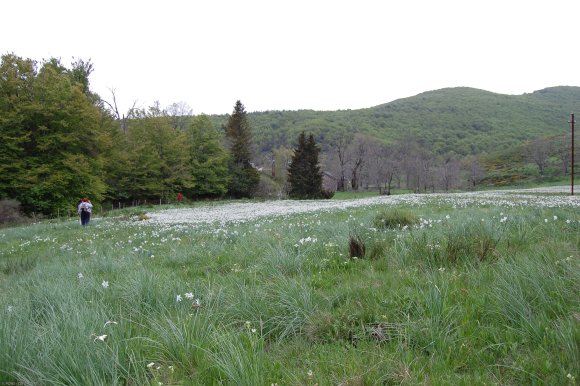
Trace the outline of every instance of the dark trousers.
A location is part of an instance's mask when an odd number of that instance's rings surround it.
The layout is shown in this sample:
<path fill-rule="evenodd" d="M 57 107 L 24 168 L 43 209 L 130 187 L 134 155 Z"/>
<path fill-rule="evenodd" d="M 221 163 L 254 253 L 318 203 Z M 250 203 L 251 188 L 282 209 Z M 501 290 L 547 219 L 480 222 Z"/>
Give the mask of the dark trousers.
<path fill-rule="evenodd" d="M 81 211 L 80 216 L 81 221 L 81 225 L 85 226 L 86 224 L 87 226 L 90 220 L 90 213 L 86 211 Z"/>

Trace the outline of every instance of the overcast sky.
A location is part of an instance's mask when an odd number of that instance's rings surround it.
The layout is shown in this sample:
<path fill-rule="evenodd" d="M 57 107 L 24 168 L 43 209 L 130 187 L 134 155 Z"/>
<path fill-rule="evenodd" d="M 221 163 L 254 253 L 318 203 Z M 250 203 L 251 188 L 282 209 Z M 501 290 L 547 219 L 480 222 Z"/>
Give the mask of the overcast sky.
<path fill-rule="evenodd" d="M 121 109 L 126 111 L 136 100 L 139 107 L 147 107 L 158 99 L 163 107 L 176 102 L 186 102 L 195 114 L 229 114 L 238 98 L 251 111 L 312 109 L 329 110 L 366 108 L 438 88 L 465 86 L 506 94 L 520 94 L 557 85 L 580 86 L 580 0 L 397 0 L 327 0 L 187 0 L 129 1 L 29 0 L 3 2 L 1 6 L 0 52 L 38 60 L 57 57 L 67 66 L 74 58 L 91 59 L 95 69 L 91 77 L 91 88 L 110 101 L 110 89 L 114 89 Z"/>

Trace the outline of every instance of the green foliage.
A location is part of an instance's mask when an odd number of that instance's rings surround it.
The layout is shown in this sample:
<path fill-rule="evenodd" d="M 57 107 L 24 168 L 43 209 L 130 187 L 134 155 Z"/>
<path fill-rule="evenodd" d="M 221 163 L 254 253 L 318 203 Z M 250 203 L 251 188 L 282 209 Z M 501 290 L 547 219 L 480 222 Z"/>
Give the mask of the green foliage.
<path fill-rule="evenodd" d="M 286 193 L 285 189 L 281 186 L 277 180 L 261 172 L 260 177 L 260 181 L 254 195 L 255 198 L 268 199 L 278 199 L 286 197 Z"/>
<path fill-rule="evenodd" d="M 579 373 L 578 314 L 580 218 L 575 210 L 554 208 L 528 208 L 483 206 L 455 209 L 436 203 L 400 207 L 423 221 L 419 224 L 379 231 L 372 225 L 382 205 L 271 217 L 236 223 L 156 225 L 130 216 L 100 219 L 80 233 L 76 222 L 42 223 L 2 230 L 0 256 L 0 382 L 31 384 L 315 384 L 463 384 L 567 384 Z M 366 246 L 366 259 L 348 259 L 348 241 L 354 230 Z M 496 240 L 492 259 L 478 259 L 476 242 L 462 243 L 459 239 Z M 448 258 L 448 242 L 458 252 L 455 260 Z"/>
<path fill-rule="evenodd" d="M 101 154 L 105 132 L 101 123 L 102 113 L 93 103 L 90 95 L 86 93 L 82 83 L 75 81 L 80 77 L 73 74 L 74 70 L 68 70 L 55 59 L 47 60 L 37 71 L 35 62 L 10 55 L 3 55 L 2 59 L 0 80 L 0 131 L 3 137 L 2 166 L 0 181 L 0 196 L 15 198 L 22 203 L 22 209 L 26 212 L 40 212 L 46 214 L 73 209 L 78 197 L 89 196 L 97 201 L 103 198 L 106 186 L 103 180 Z"/>
<path fill-rule="evenodd" d="M 373 226 L 378 229 L 395 229 L 399 228 L 408 227 L 416 224 L 420 221 L 415 214 L 409 210 L 402 208 L 391 208 L 389 209 L 385 209 L 379 212 L 375 217 L 373 221 Z"/>
<path fill-rule="evenodd" d="M 221 143 L 221 137 L 219 133 L 212 125 L 209 117 L 202 115 L 194 118 L 188 133 L 188 137 L 190 142 L 191 162 L 191 167 L 195 185 L 190 191 L 193 196 L 200 197 L 223 196 L 227 191 L 229 181 L 228 168 L 228 155 Z"/>
<path fill-rule="evenodd" d="M 297 111 L 272 111 L 251 113 L 248 117 L 254 129 L 255 142 L 260 144 L 259 152 L 268 152 L 280 146 L 289 146 L 301 131 L 312 132 L 323 150 L 327 149 L 336 133 L 342 131 L 367 135 L 382 143 L 395 143 L 410 134 L 423 144 L 429 144 L 434 153 L 440 155 L 452 152 L 462 155 L 506 152 L 530 139 L 560 135 L 566 132 L 566 125 L 570 112 L 575 110 L 580 103 L 580 87 L 553 87 L 522 95 L 503 95 L 466 87 L 458 87 L 425 92 L 415 96 L 368 108 L 356 110 L 322 111 L 303 110 Z M 225 120 L 225 116 L 211 116 L 215 124 L 220 126 Z"/>
<path fill-rule="evenodd" d="M 318 158 L 320 150 L 316 144 L 312 134 L 308 135 L 308 139 L 303 131 L 298 138 L 298 145 L 294 152 L 288 171 L 289 197 L 297 199 L 309 199 L 326 198 L 323 193 L 322 184 L 322 174 L 320 170 L 319 162 Z"/>
<path fill-rule="evenodd" d="M 230 153 L 229 162 L 230 182 L 228 188 L 228 193 L 233 197 L 239 198 L 244 197 L 252 197 L 259 184 L 259 176 L 258 172 L 254 167 L 251 162 L 252 133 L 245 109 L 242 103 L 238 100 L 235 105 L 234 110 L 228 120 L 225 133 Z"/>
<path fill-rule="evenodd" d="M 193 188 L 195 183 L 190 164 L 190 151 L 186 133 L 171 126 L 171 118 L 157 104 L 146 110 L 136 112 L 137 118 L 129 121 L 126 135 L 118 132 L 115 136 L 120 141 L 112 151 L 114 158 L 119 164 L 110 168 L 113 174 L 111 184 L 111 195 L 116 198 L 137 199 L 152 199 L 173 197 L 175 192 L 184 191 Z"/>

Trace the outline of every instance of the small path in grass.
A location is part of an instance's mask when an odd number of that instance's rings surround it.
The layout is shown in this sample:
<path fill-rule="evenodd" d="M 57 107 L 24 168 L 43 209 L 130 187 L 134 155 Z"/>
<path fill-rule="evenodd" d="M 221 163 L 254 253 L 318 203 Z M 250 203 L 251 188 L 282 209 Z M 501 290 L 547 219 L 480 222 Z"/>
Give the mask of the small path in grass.
<path fill-rule="evenodd" d="M 560 186 L 543 188 L 512 190 L 501 190 L 477 192 L 452 193 L 413 194 L 390 196 L 379 196 L 361 199 L 343 200 L 276 200 L 261 202 L 252 202 L 228 203 L 221 205 L 207 206 L 192 208 L 176 208 L 148 213 L 150 220 L 146 223 L 157 224 L 197 224 L 243 222 L 265 217 L 276 217 L 310 212 L 342 210 L 355 207 L 404 205 L 417 206 L 428 204 L 445 205 L 458 208 L 474 206 L 493 206 L 505 208 L 514 207 L 551 207 L 580 208 L 580 197 L 567 195 L 570 187 Z"/>

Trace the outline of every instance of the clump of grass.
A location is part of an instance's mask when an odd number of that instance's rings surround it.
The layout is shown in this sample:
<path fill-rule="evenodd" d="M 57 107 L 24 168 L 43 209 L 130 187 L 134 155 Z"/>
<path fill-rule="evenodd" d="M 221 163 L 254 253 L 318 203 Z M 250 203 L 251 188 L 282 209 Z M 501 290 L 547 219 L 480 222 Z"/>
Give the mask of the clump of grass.
<path fill-rule="evenodd" d="M 406 226 L 411 226 L 416 224 L 420 221 L 417 216 L 409 210 L 401 208 L 394 208 L 390 209 L 387 209 L 380 212 L 375 216 L 373 223 L 374 227 L 380 229 L 391 229 L 402 228 Z"/>
<path fill-rule="evenodd" d="M 32 270 L 36 266 L 38 262 L 38 257 L 34 256 L 28 256 L 23 258 L 17 259 L 8 259 L 0 263 L 0 271 L 6 275 L 20 274 L 25 273 Z"/>
<path fill-rule="evenodd" d="M 240 385 L 261 385 L 266 384 L 265 380 L 266 364 L 264 350 L 264 341 L 257 331 L 252 330 L 250 326 L 247 331 L 242 331 L 218 330 L 213 336 L 214 349 L 210 351 L 211 365 L 218 370 L 218 376 L 220 383 Z M 215 382 L 216 380 L 214 375 L 209 381 Z"/>
<path fill-rule="evenodd" d="M 374 260 L 378 259 L 385 256 L 390 247 L 390 242 L 389 242 L 385 240 L 378 239 L 374 239 L 369 246 L 368 257 L 369 259 Z"/>
<path fill-rule="evenodd" d="M 366 249 L 365 244 L 361 237 L 360 236 L 355 234 L 351 234 L 349 237 L 349 254 L 350 258 L 364 258 L 365 256 Z"/>
<path fill-rule="evenodd" d="M 447 260 L 452 263 L 462 259 L 475 259 L 480 262 L 489 260 L 494 256 L 497 247 L 501 239 L 501 235 L 488 227 L 477 223 L 470 223 L 465 226 L 458 226 L 450 228 L 447 234 L 445 246 L 445 252 Z"/>
<path fill-rule="evenodd" d="M 440 263 L 449 263 L 454 264 L 462 262 L 473 262 L 478 263 L 492 260 L 497 257 L 499 253 L 498 248 L 504 235 L 501 227 L 496 227 L 474 221 L 467 222 L 469 223 L 450 224 L 441 229 L 433 229 L 425 230 L 411 237 L 410 241 L 410 254 L 418 258 L 427 257 L 429 261 Z"/>

